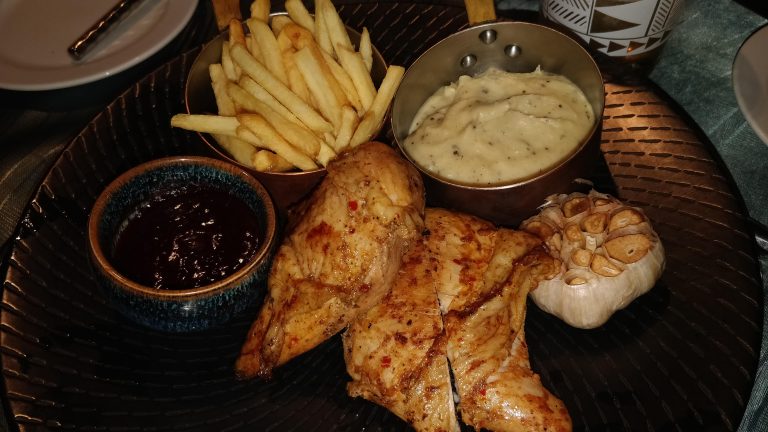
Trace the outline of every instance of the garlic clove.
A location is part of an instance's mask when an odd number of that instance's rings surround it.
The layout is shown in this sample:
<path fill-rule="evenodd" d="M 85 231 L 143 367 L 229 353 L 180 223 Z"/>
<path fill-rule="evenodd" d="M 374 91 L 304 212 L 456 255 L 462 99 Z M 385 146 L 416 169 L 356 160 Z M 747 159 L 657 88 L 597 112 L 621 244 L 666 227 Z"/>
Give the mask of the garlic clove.
<path fill-rule="evenodd" d="M 582 267 L 588 267 L 592 259 L 592 254 L 589 250 L 583 249 L 577 249 L 572 253 L 571 257 L 571 261 L 574 265 Z"/>
<path fill-rule="evenodd" d="M 645 221 L 645 218 L 638 210 L 630 208 L 624 208 L 613 215 L 610 220 L 608 229 L 609 233 L 617 229 L 623 228 L 630 225 L 636 225 Z"/>
<path fill-rule="evenodd" d="M 565 217 L 568 218 L 574 217 L 576 215 L 588 211 L 591 206 L 590 198 L 583 196 L 576 196 L 565 201 L 562 205 L 562 211 Z"/>
<path fill-rule="evenodd" d="M 578 225 L 573 223 L 569 223 L 571 224 L 566 225 L 564 230 L 565 234 L 565 237 L 568 241 L 582 245 L 585 237 Z"/>
<path fill-rule="evenodd" d="M 633 234 L 614 238 L 605 242 L 604 247 L 610 256 L 626 264 L 635 263 L 644 257 L 648 252 L 652 245 L 651 241 L 647 235 L 643 234 Z"/>
<path fill-rule="evenodd" d="M 608 220 L 608 215 L 605 213 L 592 213 L 584 218 L 581 222 L 581 228 L 585 231 L 591 234 L 596 234 L 601 233 L 605 230 Z"/>
<path fill-rule="evenodd" d="M 590 269 L 595 273 L 601 276 L 610 277 L 618 276 L 623 270 L 611 262 L 608 258 L 603 255 L 599 254 L 594 254 L 591 261 L 590 265 Z"/>
<path fill-rule="evenodd" d="M 605 206 L 613 204 L 613 203 L 614 202 L 609 199 L 601 197 L 598 197 L 592 200 L 595 207 L 598 207 Z"/>
<path fill-rule="evenodd" d="M 581 277 L 575 277 L 565 282 L 571 285 L 583 285 L 587 283 L 587 280 Z"/>

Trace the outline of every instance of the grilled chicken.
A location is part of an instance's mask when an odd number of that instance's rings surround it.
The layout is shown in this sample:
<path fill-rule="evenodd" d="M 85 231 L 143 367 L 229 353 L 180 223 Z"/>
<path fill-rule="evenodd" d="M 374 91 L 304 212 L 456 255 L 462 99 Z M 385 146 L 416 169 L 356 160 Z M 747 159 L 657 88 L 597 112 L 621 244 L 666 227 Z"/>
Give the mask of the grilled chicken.
<path fill-rule="evenodd" d="M 419 241 L 406 255 L 399 273 L 390 293 L 377 305 L 351 324 L 343 336 L 344 354 L 348 372 L 353 381 L 347 385 L 348 394 L 353 397 L 362 397 L 385 407 L 413 426 L 416 431 L 446 432 L 459 430 L 455 411 L 442 322 L 437 296 L 434 264 L 426 252 L 426 245 Z"/>
<path fill-rule="evenodd" d="M 440 210 L 427 210 L 426 223 L 429 233 L 427 246 L 436 266 L 438 283 L 437 287 L 448 342 L 447 351 L 460 401 L 459 405 L 462 421 L 476 428 L 497 431 L 571 431 L 571 421 L 565 405 L 543 386 L 538 375 L 531 370 L 524 334 L 524 326 L 527 294 L 543 279 L 554 276 L 559 269 L 559 262 L 546 253 L 537 238 L 526 233 L 495 228 L 488 223 L 473 217 Z"/>
<path fill-rule="evenodd" d="M 274 368 L 311 349 L 341 330 L 359 315 L 378 303 L 389 290 L 407 249 L 420 236 L 423 229 L 424 191 L 419 173 L 386 144 L 368 142 L 339 157 L 328 165 L 326 177 L 299 211 L 275 257 L 268 279 L 268 294 L 257 318 L 250 328 L 235 367 L 237 377 L 270 376 Z"/>

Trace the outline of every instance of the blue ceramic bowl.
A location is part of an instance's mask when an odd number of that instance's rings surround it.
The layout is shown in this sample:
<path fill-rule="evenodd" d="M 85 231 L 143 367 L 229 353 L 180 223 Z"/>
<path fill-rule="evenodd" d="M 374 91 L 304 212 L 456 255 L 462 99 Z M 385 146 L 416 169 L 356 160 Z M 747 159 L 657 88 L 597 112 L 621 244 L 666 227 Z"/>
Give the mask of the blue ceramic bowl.
<path fill-rule="evenodd" d="M 277 240 L 277 221 L 275 207 L 266 189 L 254 178 L 239 166 L 223 161 L 204 157 L 180 156 L 154 160 L 130 169 L 107 186 L 97 199 L 89 217 L 88 228 L 89 252 L 94 273 L 105 294 L 120 312 L 134 321 L 157 330 L 179 332 L 203 330 L 224 322 L 263 299 L 265 281 Z M 233 273 L 219 281 L 196 288 L 175 290 L 154 288 L 137 283 L 119 272 L 111 261 L 117 238 L 124 226 L 129 214 L 162 185 L 196 182 L 227 191 L 244 202 L 256 215 L 260 229 L 260 244 L 252 259 Z"/>

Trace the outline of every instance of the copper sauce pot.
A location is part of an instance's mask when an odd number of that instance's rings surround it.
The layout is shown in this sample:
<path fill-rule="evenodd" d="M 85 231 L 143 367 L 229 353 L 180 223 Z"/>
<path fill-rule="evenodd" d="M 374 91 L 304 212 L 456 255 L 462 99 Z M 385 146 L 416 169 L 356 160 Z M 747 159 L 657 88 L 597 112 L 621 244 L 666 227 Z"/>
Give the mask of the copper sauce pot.
<path fill-rule="evenodd" d="M 603 78 L 594 60 L 584 48 L 568 36 L 545 26 L 523 22 L 497 21 L 492 0 L 465 0 L 471 27 L 447 37 L 428 49 L 407 70 L 393 101 L 391 120 L 394 138 L 401 151 L 422 173 L 427 191 L 428 205 L 452 209 L 476 215 L 500 225 L 514 226 L 535 212 L 549 194 L 566 193 L 576 188 L 575 179 L 589 177 L 602 155 L 599 150 L 601 125 L 605 96 Z M 512 183 L 488 186 L 469 186 L 456 183 L 434 176 L 409 157 L 403 146 L 413 118 L 423 103 L 442 86 L 455 81 L 462 75 L 476 75 L 492 67 L 512 72 L 532 72 L 538 65 L 544 71 L 565 76 L 578 86 L 585 94 L 594 112 L 595 122 L 590 131 L 570 156 L 551 169 L 535 177 Z"/>

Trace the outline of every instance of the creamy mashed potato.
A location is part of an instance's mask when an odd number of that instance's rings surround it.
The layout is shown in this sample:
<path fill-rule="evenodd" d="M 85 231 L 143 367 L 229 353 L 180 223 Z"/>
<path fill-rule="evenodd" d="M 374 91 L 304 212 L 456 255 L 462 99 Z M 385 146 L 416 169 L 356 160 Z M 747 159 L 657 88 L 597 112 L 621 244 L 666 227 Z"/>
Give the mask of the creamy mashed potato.
<path fill-rule="evenodd" d="M 530 73 L 511 73 L 495 69 L 490 69 L 476 77 L 462 76 L 456 82 L 441 88 L 424 103 L 413 120 L 404 148 L 412 159 L 435 176 L 467 185 L 491 185 L 512 182 L 532 177 L 552 167 L 570 155 L 589 132 L 594 122 L 594 113 L 583 92 L 567 78 L 538 70 Z"/>

